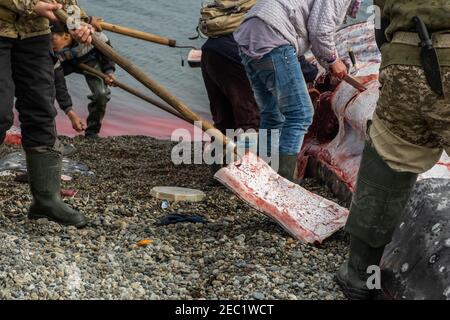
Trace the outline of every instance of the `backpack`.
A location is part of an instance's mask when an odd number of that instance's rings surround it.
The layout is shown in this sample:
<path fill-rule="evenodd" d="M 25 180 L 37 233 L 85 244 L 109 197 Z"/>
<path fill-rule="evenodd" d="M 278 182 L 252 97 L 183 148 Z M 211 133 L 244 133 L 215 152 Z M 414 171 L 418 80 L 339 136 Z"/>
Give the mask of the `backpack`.
<path fill-rule="evenodd" d="M 214 2 L 205 5 L 201 8 L 200 13 L 201 15 L 197 29 L 198 32 L 207 37 L 217 37 L 227 35 L 233 33 L 242 23 L 246 14 L 257 2 L 257 0 L 214 0 Z"/>

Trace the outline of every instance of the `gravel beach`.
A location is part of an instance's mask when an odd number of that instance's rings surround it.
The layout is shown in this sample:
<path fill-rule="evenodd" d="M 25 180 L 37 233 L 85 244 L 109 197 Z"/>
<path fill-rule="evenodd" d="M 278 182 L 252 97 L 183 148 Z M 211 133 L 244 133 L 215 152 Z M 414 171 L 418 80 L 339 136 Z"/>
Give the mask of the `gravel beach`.
<path fill-rule="evenodd" d="M 211 173 L 207 166 L 190 165 L 174 166 L 169 159 L 173 143 L 145 137 L 120 137 L 89 141 L 79 138 L 63 140 L 76 146 L 78 152 L 69 158 L 86 163 L 96 175 L 95 179 L 78 175 L 71 181 L 63 183 L 63 189 L 75 189 L 79 192 L 74 198 L 65 200 L 84 213 L 90 220 L 88 227 L 81 230 L 70 227 L 62 227 L 46 220 L 30 222 L 25 215 L 31 200 L 27 184 L 16 182 L 12 176 L 0 177 L 0 246 L 0 299 L 344 299 L 343 295 L 333 280 L 333 275 L 345 258 L 348 244 L 346 236 L 341 230 L 322 245 L 302 245 L 289 236 L 283 229 L 262 214 L 250 208 L 222 186 L 210 186 Z M 150 197 L 150 190 L 158 184 L 202 189 L 206 194 L 206 199 L 198 204 L 172 203 L 164 210 L 160 201 Z M 206 217 L 207 224 L 186 223 L 167 226 L 154 225 L 160 218 L 169 213 L 197 214 Z M 305 187 L 337 202 L 327 190 L 308 179 Z M 151 240 L 147 246 L 139 246 L 138 242 L 144 239 Z"/>

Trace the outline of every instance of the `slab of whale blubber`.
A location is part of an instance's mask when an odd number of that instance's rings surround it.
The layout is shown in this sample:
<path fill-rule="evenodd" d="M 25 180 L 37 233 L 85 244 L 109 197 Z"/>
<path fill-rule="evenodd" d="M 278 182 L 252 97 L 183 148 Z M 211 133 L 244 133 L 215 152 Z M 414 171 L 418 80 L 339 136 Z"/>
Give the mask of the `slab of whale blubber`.
<path fill-rule="evenodd" d="M 205 197 L 205 193 L 199 190 L 186 188 L 174 187 L 163 186 L 154 187 L 151 191 L 151 195 L 156 198 L 161 200 L 165 200 L 175 202 L 198 202 L 202 201 Z"/>
<path fill-rule="evenodd" d="M 348 210 L 331 201 L 312 193 L 298 185 L 287 180 L 278 175 L 265 161 L 249 153 L 242 157 L 239 161 L 219 170 L 215 175 L 216 179 L 222 183 L 238 196 L 251 206 L 260 211 L 277 222 L 296 238 L 305 243 L 321 243 L 345 225 L 349 213 Z"/>

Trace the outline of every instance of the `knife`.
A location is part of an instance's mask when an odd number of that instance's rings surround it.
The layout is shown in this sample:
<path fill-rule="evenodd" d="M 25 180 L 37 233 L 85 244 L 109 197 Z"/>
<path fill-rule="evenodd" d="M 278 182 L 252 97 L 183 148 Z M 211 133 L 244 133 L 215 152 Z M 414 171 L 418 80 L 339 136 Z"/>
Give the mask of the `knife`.
<path fill-rule="evenodd" d="M 417 31 L 419 35 L 421 42 L 420 44 L 422 48 L 421 53 L 421 58 L 427 81 L 429 85 L 434 92 L 440 96 L 444 96 L 443 79 L 439 59 L 436 49 L 433 46 L 433 44 L 426 26 L 423 20 L 418 16 L 414 16 L 413 20 L 416 26 Z"/>
<path fill-rule="evenodd" d="M 349 75 L 347 75 L 342 79 L 346 82 L 352 86 L 357 89 L 361 92 L 363 92 L 367 90 L 367 88 L 355 78 Z"/>

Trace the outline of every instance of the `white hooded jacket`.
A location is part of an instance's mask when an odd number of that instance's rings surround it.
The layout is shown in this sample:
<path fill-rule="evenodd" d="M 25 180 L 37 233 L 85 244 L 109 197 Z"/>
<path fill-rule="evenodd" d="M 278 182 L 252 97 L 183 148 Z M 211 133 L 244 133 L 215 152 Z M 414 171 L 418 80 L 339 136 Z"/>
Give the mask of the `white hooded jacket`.
<path fill-rule="evenodd" d="M 282 34 L 284 38 L 290 42 L 296 50 L 298 56 L 304 55 L 309 48 L 322 66 L 327 67 L 338 58 L 334 37 L 338 27 L 344 22 L 347 12 L 353 0 L 260 0 L 247 15 L 245 20 L 252 18 L 257 17 Z"/>

